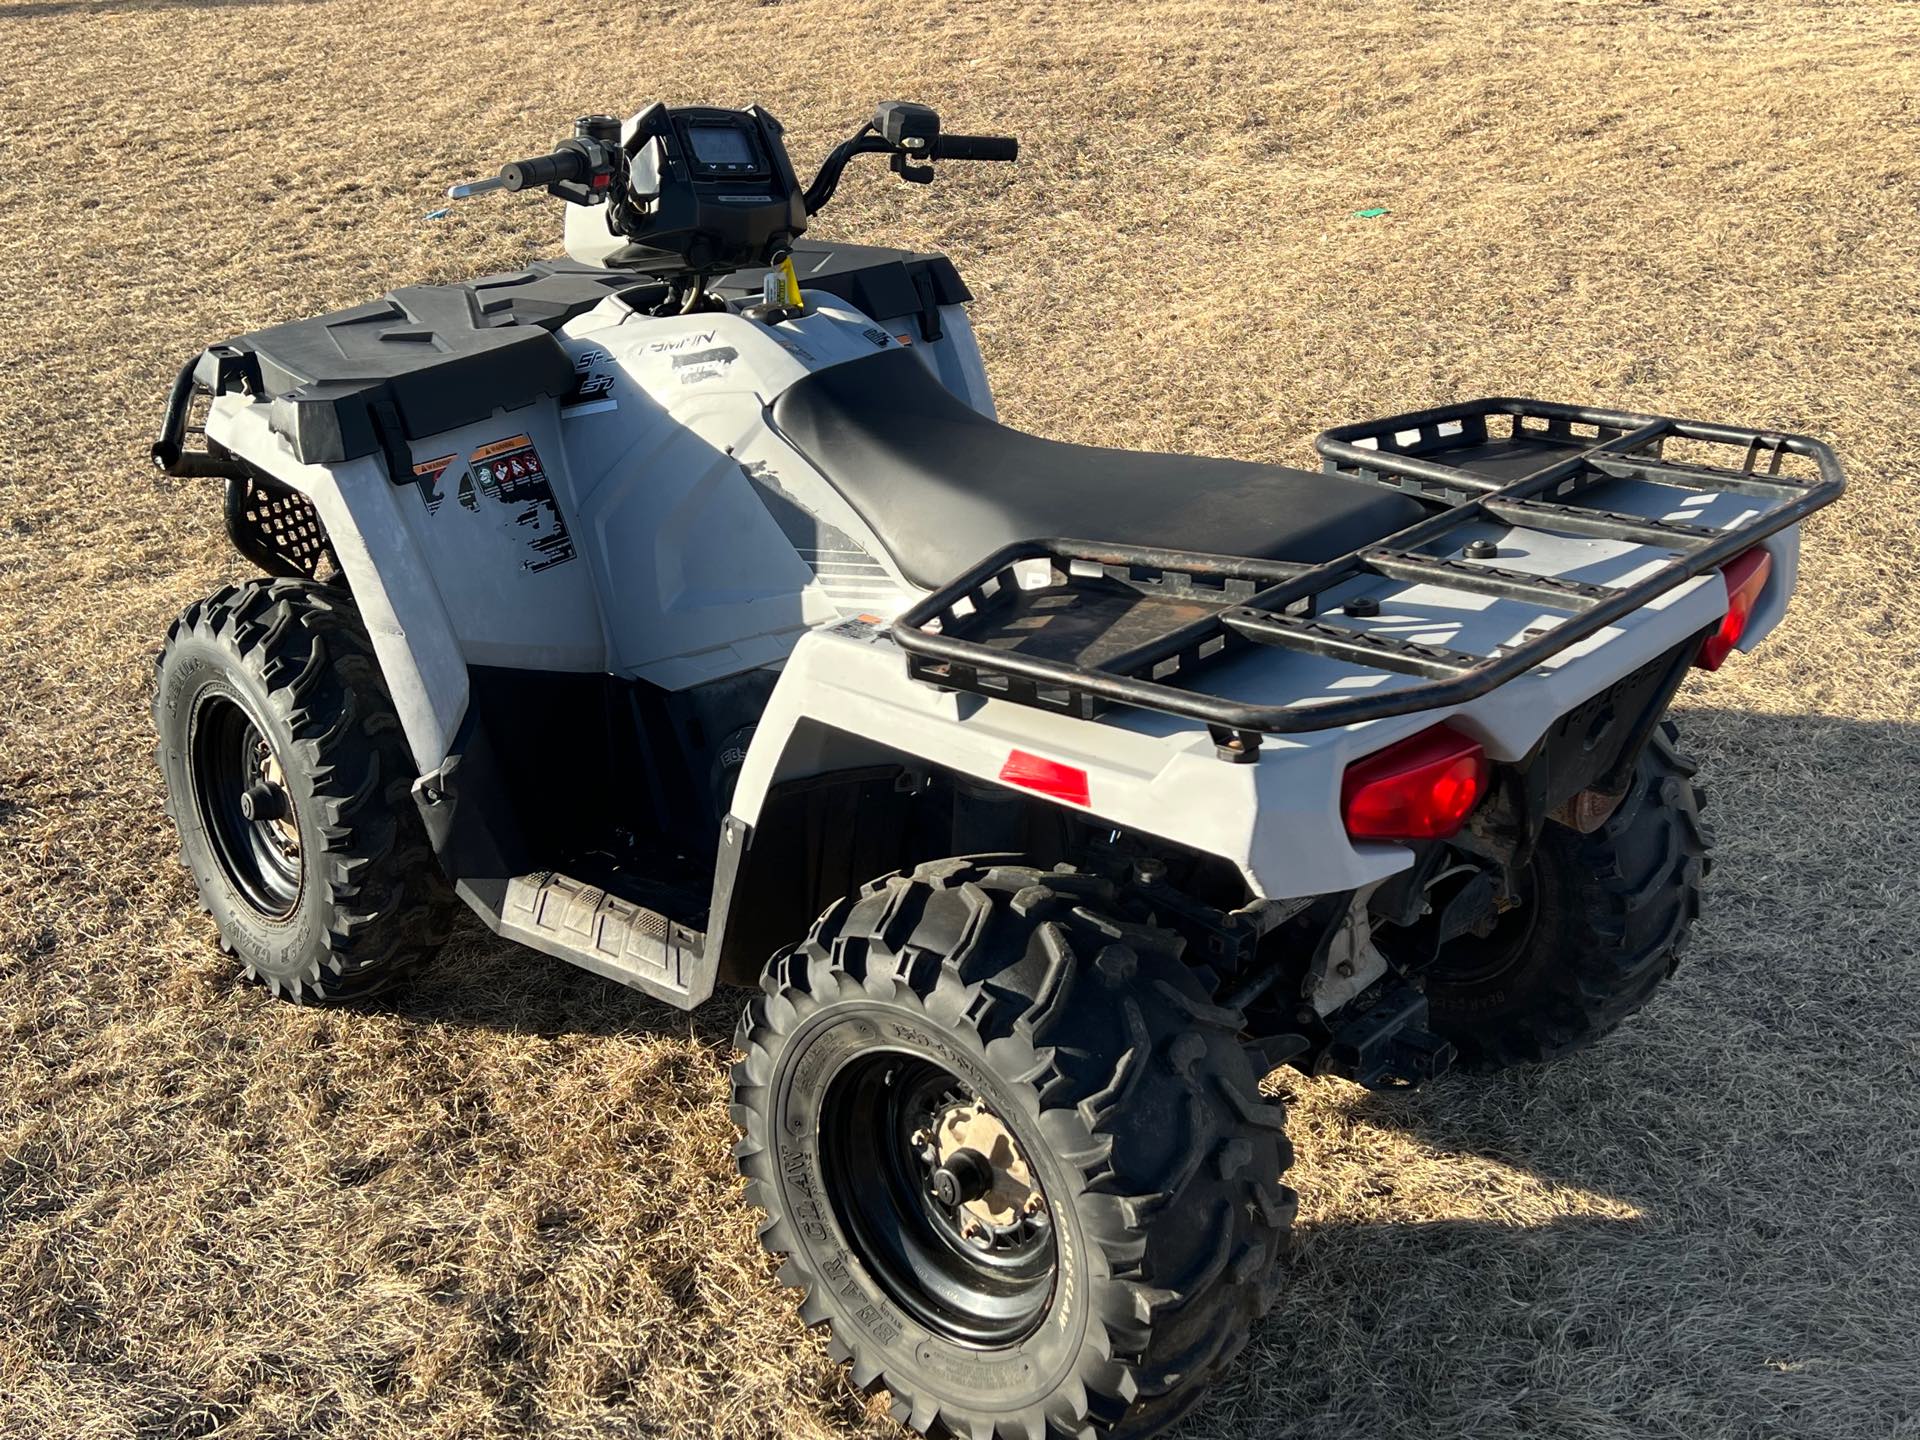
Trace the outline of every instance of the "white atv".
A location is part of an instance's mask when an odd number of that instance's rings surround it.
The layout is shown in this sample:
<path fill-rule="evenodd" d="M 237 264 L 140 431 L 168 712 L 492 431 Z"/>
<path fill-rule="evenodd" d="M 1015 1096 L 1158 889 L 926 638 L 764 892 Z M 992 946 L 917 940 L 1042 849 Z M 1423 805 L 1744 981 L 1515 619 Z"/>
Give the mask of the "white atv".
<path fill-rule="evenodd" d="M 917 183 L 941 160 L 1013 160 L 1013 140 L 947 135 L 927 107 L 888 103 L 802 189 L 768 113 L 654 105 L 625 122 L 588 116 L 556 150 L 454 192 L 542 187 L 567 202 L 567 262 L 429 287 L 212 345 L 180 372 L 154 457 L 169 474 L 221 477 L 234 545 L 266 574 L 188 607 L 166 638 L 154 710 L 171 810 L 202 899 L 247 975 L 293 1001 L 367 996 L 447 937 L 457 897 L 499 933 L 685 1008 L 749 985 L 733 1084 L 739 1163 L 805 1318 L 911 1426 L 983 1438 L 1147 1434 L 1196 1401 L 1266 1309 L 1293 1203 L 1282 1112 L 1257 1087 L 1278 1062 L 1379 1086 L 1562 1056 L 1617 1027 L 1675 966 L 1708 861 L 1696 790 L 1662 713 L 1691 665 L 1711 669 L 1778 623 L 1796 579 L 1798 522 L 1843 489 L 1833 453 L 1803 436 L 1519 399 L 1483 399 L 1326 431 L 1323 470 L 1063 445 L 998 425 L 955 266 L 942 256 L 801 241 L 852 156 L 876 152 Z"/>

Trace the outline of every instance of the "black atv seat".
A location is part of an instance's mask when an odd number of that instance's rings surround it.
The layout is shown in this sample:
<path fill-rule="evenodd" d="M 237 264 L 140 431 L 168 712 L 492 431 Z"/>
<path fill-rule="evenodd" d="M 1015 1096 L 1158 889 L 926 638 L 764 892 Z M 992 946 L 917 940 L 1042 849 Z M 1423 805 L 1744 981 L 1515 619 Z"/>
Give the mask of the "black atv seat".
<path fill-rule="evenodd" d="M 775 423 L 870 525 L 910 582 L 936 589 L 1001 547 L 1027 539 L 1068 538 L 1310 563 L 1330 560 L 1415 523 L 1426 513 L 1416 501 L 1358 480 L 1236 460 L 1118 450 L 1069 444 L 1025 434 L 988 419 L 960 400 L 908 348 L 896 347 L 812 373 L 784 392 L 772 407 Z"/>

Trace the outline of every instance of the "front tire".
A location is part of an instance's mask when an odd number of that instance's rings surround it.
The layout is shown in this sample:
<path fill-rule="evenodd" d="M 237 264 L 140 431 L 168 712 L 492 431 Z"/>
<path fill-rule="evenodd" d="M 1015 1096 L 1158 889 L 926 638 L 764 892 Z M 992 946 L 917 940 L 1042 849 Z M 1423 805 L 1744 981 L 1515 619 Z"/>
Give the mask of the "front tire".
<path fill-rule="evenodd" d="M 1640 754 L 1627 794 L 1611 817 L 1590 835 L 1549 823 L 1520 882 L 1522 904 L 1498 921 L 1489 936 L 1466 936 L 1447 944 L 1426 974 L 1431 1026 L 1456 1046 L 1462 1066 L 1482 1072 L 1558 1058 L 1596 1043 L 1646 1004 L 1660 983 L 1673 973 L 1700 906 L 1702 881 L 1710 865 L 1710 835 L 1700 818 L 1701 797 L 1691 781 L 1697 767 L 1676 749 L 1677 729 L 1663 720 Z"/>
<path fill-rule="evenodd" d="M 369 996 L 448 937 L 454 906 L 411 798 L 414 767 L 373 651 L 350 596 L 336 587 L 306 581 L 254 580 L 189 606 L 170 629 L 158 660 L 153 712 L 169 813 L 180 834 L 183 857 L 225 947 L 240 960 L 245 975 L 289 1000 L 331 1002 Z"/>
<path fill-rule="evenodd" d="M 740 1024 L 732 1113 L 744 1136 L 736 1152 L 752 1200 L 768 1213 L 762 1243 L 784 1259 L 780 1280 L 804 1293 L 803 1319 L 831 1329 L 833 1350 L 862 1389 L 890 1389 L 897 1418 L 922 1432 L 1017 1440 L 1148 1433 L 1177 1418 L 1239 1349 L 1271 1298 L 1271 1268 L 1296 1204 L 1281 1178 L 1291 1159 L 1281 1109 L 1258 1099 L 1257 1078 L 1237 1039 L 1241 1016 L 1213 1005 L 1168 932 L 1113 919 L 1118 896 L 1105 880 L 982 861 L 948 860 L 883 880 L 827 911 L 804 944 L 775 961 Z M 965 1176 L 969 1149 L 985 1190 L 959 1201 L 940 1174 Z"/>

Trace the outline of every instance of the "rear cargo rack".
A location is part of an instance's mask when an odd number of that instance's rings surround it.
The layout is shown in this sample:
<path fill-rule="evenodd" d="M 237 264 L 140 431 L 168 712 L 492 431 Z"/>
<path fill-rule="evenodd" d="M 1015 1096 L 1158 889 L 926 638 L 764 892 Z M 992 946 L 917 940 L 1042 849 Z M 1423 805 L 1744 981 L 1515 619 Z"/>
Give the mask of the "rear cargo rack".
<path fill-rule="evenodd" d="M 1316 731 L 1470 701 L 1839 498 L 1846 480 L 1834 452 L 1811 438 L 1709 423 L 1512 398 L 1489 398 L 1324 431 L 1314 442 L 1328 471 L 1403 491 L 1434 511 L 1406 529 L 1325 563 L 1307 564 L 1060 539 L 1037 539 L 1006 546 L 903 613 L 891 628 L 915 679 L 1085 719 L 1113 703 L 1205 722 L 1227 759 L 1256 759 L 1261 735 Z M 1483 656 L 1340 624 L 1321 612 L 1327 592 L 1369 576 L 1533 603 L 1566 617 Z M 1627 586 L 1594 585 L 1441 554 L 1455 530 L 1485 522 L 1643 545 L 1667 552 L 1666 564 Z M 1394 689 L 1288 705 L 1249 704 L 1186 686 L 1205 662 L 1251 644 L 1302 652 L 1417 680 Z M 1715 528 L 1600 509 L 1580 497 L 1621 479 L 1757 499 L 1762 507 L 1733 526 Z M 1797 457 L 1810 477 L 1783 473 L 1786 458 Z M 1044 567 L 1047 583 L 1036 589 L 1020 583 Z"/>

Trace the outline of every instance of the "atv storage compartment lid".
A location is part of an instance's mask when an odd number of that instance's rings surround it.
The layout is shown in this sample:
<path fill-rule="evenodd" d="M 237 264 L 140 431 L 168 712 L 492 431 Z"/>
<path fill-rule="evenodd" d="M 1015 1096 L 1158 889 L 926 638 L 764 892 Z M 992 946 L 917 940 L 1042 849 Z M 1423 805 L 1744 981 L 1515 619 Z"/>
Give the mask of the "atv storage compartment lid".
<path fill-rule="evenodd" d="M 567 395 L 576 381 L 572 361 L 551 332 L 610 297 L 626 291 L 658 296 L 660 284 L 635 275 L 559 259 L 455 284 L 404 287 L 360 306 L 250 332 L 203 352 L 194 371 L 197 383 L 216 394 L 239 388 L 271 402 L 273 426 L 304 464 L 336 463 L 388 449 L 396 462 L 403 460 L 402 443 L 489 418 L 494 411 Z M 939 336 L 938 308 L 972 298 L 947 258 L 879 247 L 802 243 L 792 257 L 802 284 L 845 300 L 879 323 L 916 315 L 924 338 Z M 759 294 L 766 271 L 753 269 L 718 278 L 712 289 L 723 295 Z"/>
<path fill-rule="evenodd" d="M 493 412 L 568 393 L 576 380 L 571 359 L 550 332 L 618 291 L 636 288 L 636 278 L 561 260 L 535 263 L 525 269 L 451 285 L 403 287 L 365 305 L 251 332 L 207 351 L 200 360 L 195 379 L 216 393 L 241 387 L 272 402 L 272 425 L 303 463 L 327 464 L 368 455 L 404 438 L 418 438 L 488 418 Z M 400 434 L 381 433 L 389 418 Z"/>

